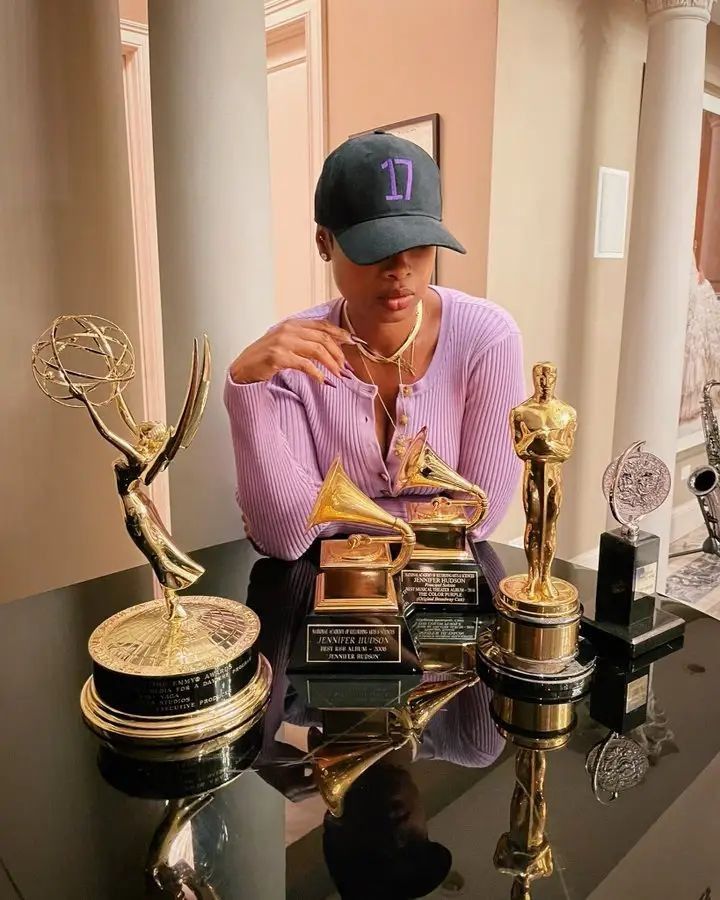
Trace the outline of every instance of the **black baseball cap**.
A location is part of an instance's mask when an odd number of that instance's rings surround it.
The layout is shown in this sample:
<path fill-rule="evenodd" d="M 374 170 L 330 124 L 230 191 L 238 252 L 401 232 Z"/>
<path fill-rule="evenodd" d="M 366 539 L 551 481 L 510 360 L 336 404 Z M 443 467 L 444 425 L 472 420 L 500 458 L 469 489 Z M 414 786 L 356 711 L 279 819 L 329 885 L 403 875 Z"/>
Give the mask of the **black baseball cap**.
<path fill-rule="evenodd" d="M 439 169 L 430 155 L 412 142 L 381 131 L 349 139 L 330 154 L 325 161 L 315 192 L 315 222 L 330 229 L 348 259 L 359 265 L 368 265 L 414 247 L 423 246 L 440 246 L 464 253 L 465 249 L 442 224 L 440 178 Z"/>

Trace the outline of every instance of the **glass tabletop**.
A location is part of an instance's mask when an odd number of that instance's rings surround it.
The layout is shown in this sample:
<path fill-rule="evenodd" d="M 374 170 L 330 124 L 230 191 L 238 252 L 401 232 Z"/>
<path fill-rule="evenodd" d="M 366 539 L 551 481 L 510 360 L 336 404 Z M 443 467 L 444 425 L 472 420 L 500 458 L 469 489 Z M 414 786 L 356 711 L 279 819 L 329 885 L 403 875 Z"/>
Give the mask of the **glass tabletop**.
<path fill-rule="evenodd" d="M 642 781 L 605 806 L 597 801 L 585 756 L 608 735 L 608 728 L 590 716 L 590 697 L 578 701 L 562 747 L 544 752 L 520 747 L 502 735 L 502 716 L 491 689 L 465 663 L 439 667 L 418 677 L 340 676 L 317 678 L 287 671 L 308 608 L 317 567 L 312 556 L 294 563 L 259 558 L 245 541 L 210 548 L 197 555 L 207 571 L 197 591 L 245 601 L 261 618 L 260 650 L 273 665 L 273 689 L 263 721 L 245 733 L 225 736 L 168 757 L 101 743 L 82 723 L 77 696 L 90 671 L 86 640 L 93 628 L 112 613 L 153 596 L 149 567 L 141 567 L 0 606 L 0 665 L 2 669 L 2 814 L 0 818 L 0 900 L 8 898 L 215 898 L 248 900 L 435 897 L 502 898 L 530 896 L 540 898 L 703 898 L 720 880 L 714 807 L 720 744 L 720 711 L 712 699 L 720 674 L 716 651 L 720 623 L 682 608 L 672 609 L 687 619 L 684 648 L 652 664 L 646 721 L 628 734 L 648 762 Z M 485 543 L 477 549 L 491 589 L 506 572 L 524 571 L 523 550 Z M 592 615 L 596 573 L 558 561 L 557 574 L 577 585 L 587 613 Z M 530 895 L 513 886 L 514 870 L 535 866 Z M 534 851 L 520 860 L 512 839 L 524 830 Z M 478 627 L 488 624 L 488 611 L 478 611 Z"/>

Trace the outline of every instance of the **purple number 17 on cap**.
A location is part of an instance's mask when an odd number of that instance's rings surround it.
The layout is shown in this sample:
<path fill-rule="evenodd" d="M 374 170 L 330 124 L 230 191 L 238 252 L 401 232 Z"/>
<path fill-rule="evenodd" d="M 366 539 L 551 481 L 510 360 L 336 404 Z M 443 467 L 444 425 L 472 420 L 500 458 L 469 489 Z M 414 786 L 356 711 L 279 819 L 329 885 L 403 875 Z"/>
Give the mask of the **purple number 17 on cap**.
<path fill-rule="evenodd" d="M 395 158 L 387 158 L 381 165 L 382 170 L 388 170 L 390 179 L 390 193 L 385 195 L 385 199 L 389 201 L 406 200 L 411 199 L 412 193 L 413 171 L 413 163 L 411 159 Z M 406 167 L 407 177 L 404 195 L 398 192 L 396 165 L 402 165 Z"/>

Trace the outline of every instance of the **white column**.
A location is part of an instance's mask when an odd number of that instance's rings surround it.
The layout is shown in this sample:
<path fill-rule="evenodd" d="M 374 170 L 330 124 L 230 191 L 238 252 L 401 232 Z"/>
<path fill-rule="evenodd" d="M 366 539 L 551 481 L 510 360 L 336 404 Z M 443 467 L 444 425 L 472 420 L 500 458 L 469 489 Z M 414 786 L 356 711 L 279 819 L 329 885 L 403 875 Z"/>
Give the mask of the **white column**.
<path fill-rule="evenodd" d="M 613 446 L 616 454 L 635 440 L 647 440 L 647 449 L 659 456 L 674 471 L 688 296 L 688 286 L 697 190 L 705 61 L 706 32 L 713 0 L 645 0 L 649 19 L 649 37 L 638 145 Z M 672 506 L 669 499 L 660 510 L 645 519 L 643 527 L 661 536 L 661 582 L 664 586 L 664 568 L 669 540 Z"/>
<path fill-rule="evenodd" d="M 243 530 L 235 499 L 235 477 L 228 423 L 221 399 L 226 368 L 235 356 L 271 324 L 274 304 L 267 124 L 267 89 L 263 0 L 204 0 L 200 2 L 149 0 L 149 20 L 154 150 L 168 417 L 177 416 L 187 383 L 192 337 L 208 333 L 213 352 L 213 383 L 204 418 L 192 447 L 178 456 L 170 469 L 173 533 L 182 547 L 191 549 L 243 536 Z"/>

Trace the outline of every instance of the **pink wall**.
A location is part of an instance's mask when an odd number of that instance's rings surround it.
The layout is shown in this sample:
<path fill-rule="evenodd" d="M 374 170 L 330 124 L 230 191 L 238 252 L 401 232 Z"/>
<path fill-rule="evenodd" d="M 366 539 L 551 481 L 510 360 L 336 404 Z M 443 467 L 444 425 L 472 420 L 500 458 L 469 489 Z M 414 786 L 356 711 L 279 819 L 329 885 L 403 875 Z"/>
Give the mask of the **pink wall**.
<path fill-rule="evenodd" d="M 440 259 L 439 281 L 482 296 L 486 289 L 497 16 L 497 0 L 456 0 L 442 4 L 432 0 L 346 0 L 328 3 L 328 121 L 330 150 L 353 133 L 430 113 L 441 114 L 441 156 L 446 222 L 469 251 L 465 257 L 444 250 Z"/>
<path fill-rule="evenodd" d="M 120 18 L 136 22 L 148 23 L 148 0 L 118 0 Z"/>

